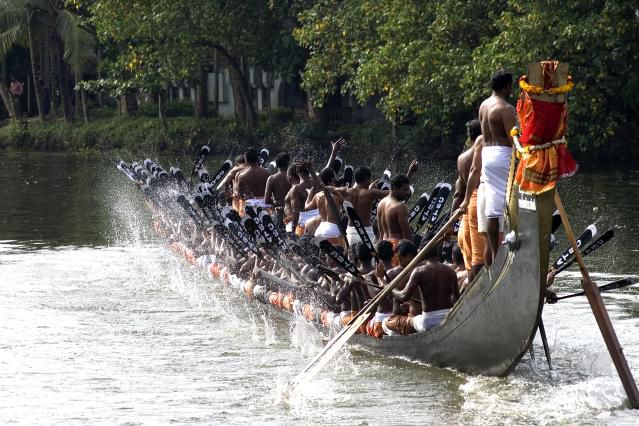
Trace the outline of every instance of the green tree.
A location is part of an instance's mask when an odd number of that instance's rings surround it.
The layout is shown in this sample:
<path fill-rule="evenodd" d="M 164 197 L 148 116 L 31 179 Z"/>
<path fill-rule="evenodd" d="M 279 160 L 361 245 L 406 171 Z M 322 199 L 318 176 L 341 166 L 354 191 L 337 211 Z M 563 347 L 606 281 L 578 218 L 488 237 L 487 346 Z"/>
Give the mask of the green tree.
<path fill-rule="evenodd" d="M 486 82 L 497 68 L 508 68 L 516 75 L 524 74 L 527 62 L 554 59 L 569 63 L 576 85 L 570 99 L 569 137 L 581 150 L 596 149 L 609 150 L 611 139 L 622 140 L 636 133 L 639 104 L 639 54 L 636 48 L 639 41 L 639 5 L 635 2 L 622 2 L 610 0 L 565 1 L 507 0 L 427 0 L 419 2 L 404 0 L 318 0 L 300 15 L 301 25 L 293 32 L 301 45 L 309 50 L 310 56 L 304 71 L 304 86 L 313 93 L 315 103 L 321 106 L 332 93 L 353 94 L 362 104 L 375 96 L 379 97 L 378 107 L 390 121 L 398 123 L 415 114 L 435 139 L 453 140 L 464 121 L 476 115 L 478 104 L 491 93 Z"/>
<path fill-rule="evenodd" d="M 166 0 L 103 0 L 95 2 L 90 8 L 98 35 L 103 43 L 111 43 L 120 47 L 120 54 L 113 58 L 111 71 L 114 76 L 133 79 L 142 87 L 150 85 L 163 86 L 170 80 L 187 80 L 204 83 L 206 75 L 202 68 L 211 63 L 215 54 L 229 69 L 238 120 L 250 130 L 254 129 L 257 117 L 255 110 L 253 95 L 249 82 L 249 64 L 259 65 L 268 70 L 285 62 L 276 60 L 288 55 L 291 51 L 281 39 L 290 11 L 298 2 L 273 1 L 269 2 L 215 1 L 184 0 L 175 8 L 175 2 Z M 291 42 L 289 27 L 288 34 Z"/>
<path fill-rule="evenodd" d="M 44 119 L 40 81 L 41 73 L 41 62 L 36 55 L 42 51 L 47 41 L 51 41 L 57 52 L 57 62 L 63 106 L 65 120 L 71 120 L 70 97 L 67 64 L 71 67 L 74 72 L 79 72 L 94 59 L 95 37 L 82 18 L 70 10 L 66 9 L 64 4 L 54 0 L 0 0 L 0 56 L 4 57 L 9 50 L 17 43 L 27 45 L 29 49 L 32 69 L 33 84 L 40 121 Z"/>

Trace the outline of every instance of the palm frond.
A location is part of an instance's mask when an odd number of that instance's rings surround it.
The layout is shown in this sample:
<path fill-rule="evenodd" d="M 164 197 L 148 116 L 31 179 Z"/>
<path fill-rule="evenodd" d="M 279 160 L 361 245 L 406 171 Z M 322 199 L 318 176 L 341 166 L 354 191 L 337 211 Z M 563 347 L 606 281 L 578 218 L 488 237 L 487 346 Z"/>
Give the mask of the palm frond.
<path fill-rule="evenodd" d="M 57 32 L 63 43 L 64 49 L 64 59 L 72 68 L 76 72 L 80 72 L 88 64 L 95 61 L 95 53 L 96 37 L 82 21 L 80 17 L 72 12 L 64 10 L 59 10 L 57 15 L 56 26 Z"/>
<path fill-rule="evenodd" d="M 4 58 L 9 51 L 18 43 L 22 44 L 26 44 L 26 27 L 22 25 L 18 25 L 3 31 L 0 35 L 0 58 Z"/>
<path fill-rule="evenodd" d="M 14 27 L 22 23 L 26 23 L 28 19 L 27 9 L 24 7 L 15 6 L 17 7 L 10 7 L 10 5 L 3 3 L 11 3 L 11 1 L 5 0 L 0 0 L 0 31 L 4 31 Z"/>

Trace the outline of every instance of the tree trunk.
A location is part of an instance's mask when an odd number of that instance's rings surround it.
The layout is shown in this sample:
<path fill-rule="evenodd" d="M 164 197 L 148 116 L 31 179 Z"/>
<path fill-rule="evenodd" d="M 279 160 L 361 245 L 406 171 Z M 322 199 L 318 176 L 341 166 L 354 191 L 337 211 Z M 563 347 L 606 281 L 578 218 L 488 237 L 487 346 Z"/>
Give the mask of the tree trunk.
<path fill-rule="evenodd" d="M 68 68 L 63 59 L 63 48 L 60 40 L 56 38 L 57 43 L 57 62 L 59 78 L 61 101 L 64 119 L 67 123 L 73 120 L 73 111 L 71 107 L 71 95 L 69 85 L 69 75 Z"/>
<path fill-rule="evenodd" d="M 195 114 L 196 118 L 206 118 L 208 115 L 208 77 L 206 68 L 204 65 L 200 64 L 198 68 L 198 79 L 199 81 L 196 85 Z"/>
<path fill-rule="evenodd" d="M 86 94 L 85 90 L 81 90 L 81 98 L 83 114 L 85 123 L 88 123 L 87 104 L 86 99 Z"/>
<path fill-rule="evenodd" d="M 38 117 L 40 121 L 44 121 L 45 119 L 43 107 L 42 94 L 41 92 L 42 88 L 38 83 L 38 77 L 36 59 L 35 51 L 36 47 L 33 37 L 33 30 L 30 22 L 27 29 L 28 31 L 28 40 L 32 70 L 33 81 L 34 85 L 36 101 L 38 112 Z"/>
<path fill-rule="evenodd" d="M 165 106 L 163 102 L 162 101 L 162 94 L 161 91 L 158 95 L 158 116 L 162 126 L 165 131 L 167 129 L 167 125 L 165 113 Z"/>
<path fill-rule="evenodd" d="M 97 53 L 97 77 L 99 81 L 102 77 L 101 76 L 101 52 L 99 47 L 98 46 Z M 100 108 L 103 104 L 102 99 L 102 92 L 100 89 L 97 94 L 97 103 Z"/>
<path fill-rule="evenodd" d="M 213 48 L 213 71 L 214 77 L 213 98 L 213 114 L 216 118 L 219 114 L 219 107 L 218 103 L 219 95 L 219 67 L 218 60 L 217 49 Z"/>
<path fill-rule="evenodd" d="M 74 106 L 74 115 L 77 116 L 79 115 L 79 110 L 81 102 L 80 97 L 80 91 L 78 90 L 74 90 L 75 105 Z M 81 75 L 77 72 L 75 72 L 74 75 L 74 88 L 78 83 L 81 79 Z"/>
<path fill-rule="evenodd" d="M 234 98 L 234 103 L 236 120 L 246 126 L 247 117 L 246 115 L 247 109 L 245 105 L 246 101 L 245 97 L 242 94 L 241 85 L 241 78 L 237 70 L 233 67 L 229 67 L 230 80 Z"/>
<path fill-rule="evenodd" d="M 238 60 L 234 57 L 220 45 L 216 45 L 215 48 L 225 59 L 229 67 L 234 98 L 236 106 L 235 110 L 238 115 L 239 121 L 243 122 L 251 136 L 257 124 L 257 115 L 254 107 L 252 103 L 252 97 L 249 88 L 248 80 Z"/>
<path fill-rule="evenodd" d="M 17 118 L 14 106 L 12 97 L 7 86 L 4 81 L 0 81 L 0 96 L 7 111 L 10 117 L 15 120 Z"/>

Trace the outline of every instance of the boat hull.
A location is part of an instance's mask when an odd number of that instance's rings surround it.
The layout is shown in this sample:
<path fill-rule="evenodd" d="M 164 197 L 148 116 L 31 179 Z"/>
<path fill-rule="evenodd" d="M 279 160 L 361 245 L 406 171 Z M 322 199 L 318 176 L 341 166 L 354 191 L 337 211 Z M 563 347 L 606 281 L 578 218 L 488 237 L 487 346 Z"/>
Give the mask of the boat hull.
<path fill-rule="evenodd" d="M 451 367 L 465 372 L 495 376 L 507 375 L 517 364 L 527 349 L 535 333 L 543 307 L 553 206 L 553 190 L 537 196 L 522 194 L 515 189 L 515 202 L 510 204 L 511 208 L 510 223 L 518 238 L 515 249 L 502 245 L 490 270 L 483 270 L 476 278 L 470 288 L 453 308 L 444 323 L 426 332 L 404 336 L 388 336 L 378 339 L 359 334 L 352 337 L 352 343 L 388 355 L 400 356 L 422 361 L 441 367 Z"/>

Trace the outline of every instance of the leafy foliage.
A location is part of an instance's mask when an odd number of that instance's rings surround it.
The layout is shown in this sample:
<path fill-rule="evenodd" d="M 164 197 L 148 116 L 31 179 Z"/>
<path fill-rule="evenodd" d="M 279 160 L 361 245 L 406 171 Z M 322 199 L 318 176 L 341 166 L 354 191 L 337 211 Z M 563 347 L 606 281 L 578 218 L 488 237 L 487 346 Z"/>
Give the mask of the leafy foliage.
<path fill-rule="evenodd" d="M 570 139 L 585 151 L 605 144 L 618 134 L 631 134 L 637 131 L 639 56 L 636 47 L 639 41 L 639 6 L 634 2 L 621 2 L 608 0 L 568 1 L 503 0 L 475 1 L 448 0 L 442 1 L 427 0 L 419 2 L 383 0 L 318 0 L 300 16 L 301 24 L 294 33 L 298 41 L 311 52 L 304 73 L 304 84 L 314 95 L 315 104 L 320 105 L 334 92 L 353 93 L 362 104 L 375 94 L 381 96 L 378 106 L 390 121 L 400 123 L 413 114 L 436 135 L 447 140 L 454 134 L 458 134 L 461 123 L 475 115 L 480 101 L 490 93 L 486 83 L 497 68 L 506 68 L 518 75 L 523 74 L 527 63 L 538 60 L 557 59 L 568 63 L 576 84 L 570 99 Z"/>

